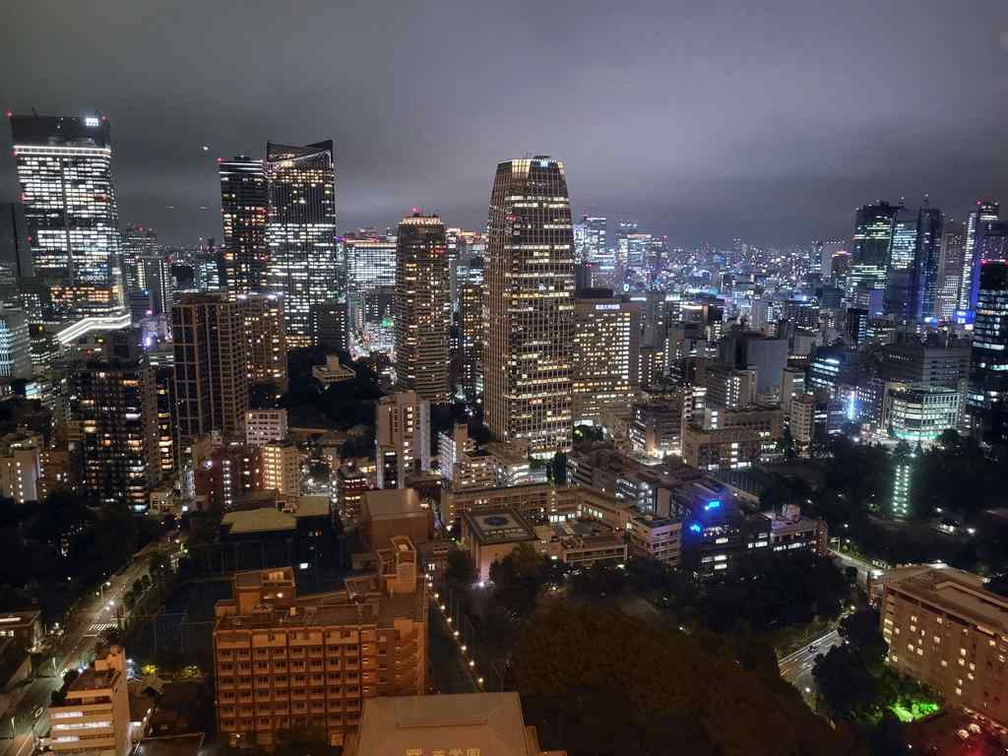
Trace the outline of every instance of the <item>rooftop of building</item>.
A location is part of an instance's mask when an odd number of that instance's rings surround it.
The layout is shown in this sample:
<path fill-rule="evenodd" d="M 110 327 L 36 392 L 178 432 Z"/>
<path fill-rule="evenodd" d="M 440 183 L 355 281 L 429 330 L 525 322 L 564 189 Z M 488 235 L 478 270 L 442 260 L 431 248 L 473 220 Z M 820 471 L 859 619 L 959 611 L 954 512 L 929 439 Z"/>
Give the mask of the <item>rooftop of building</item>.
<path fill-rule="evenodd" d="M 986 588 L 984 579 L 977 575 L 949 567 L 918 565 L 898 568 L 888 571 L 883 579 L 886 585 L 941 610 L 966 620 L 989 632 L 1008 637 L 1008 598 L 999 595 Z"/>
<path fill-rule="evenodd" d="M 575 548 L 587 546 L 619 545 L 624 542 L 622 534 L 618 533 L 607 525 L 595 520 L 577 520 L 570 519 L 557 523 L 535 527 L 535 531 L 543 542 L 559 542 L 567 548 Z"/>
<path fill-rule="evenodd" d="M 389 519 L 407 517 L 427 517 L 427 512 L 422 506 L 417 492 L 411 488 L 375 490 L 367 491 L 364 496 L 364 508 L 367 515 L 371 520 Z"/>
<path fill-rule="evenodd" d="M 518 693 L 480 693 L 368 698 L 364 703 L 356 750 L 358 756 L 384 754 L 452 752 L 456 748 L 496 756 L 525 756 L 529 753 L 527 736 Z"/>
<path fill-rule="evenodd" d="M 474 538 L 482 545 L 488 545 L 537 541 L 538 537 L 532 527 L 518 512 L 510 507 L 476 513 L 467 511 L 462 513 L 463 527 L 473 534 Z"/>
<path fill-rule="evenodd" d="M 204 737 L 202 733 L 187 733 L 187 734 L 145 738 L 139 742 L 133 756 L 197 756 L 202 745 Z"/>
<path fill-rule="evenodd" d="M 41 615 L 41 610 L 23 610 L 21 611 L 0 613 L 0 630 L 5 629 L 12 629 L 24 626 L 29 626 L 38 621 Z"/>

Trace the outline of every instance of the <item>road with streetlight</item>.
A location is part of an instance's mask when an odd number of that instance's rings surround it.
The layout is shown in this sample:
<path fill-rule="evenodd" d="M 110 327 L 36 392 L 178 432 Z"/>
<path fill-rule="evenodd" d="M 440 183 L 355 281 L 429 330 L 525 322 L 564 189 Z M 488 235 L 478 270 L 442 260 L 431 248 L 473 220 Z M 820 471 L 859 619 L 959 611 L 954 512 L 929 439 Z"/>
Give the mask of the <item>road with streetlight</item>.
<path fill-rule="evenodd" d="M 148 573 L 152 557 L 161 549 L 171 547 L 173 558 L 176 551 L 184 548 L 179 536 L 173 532 L 138 552 L 127 566 L 107 579 L 93 594 L 81 599 L 74 613 L 67 621 L 60 636 L 45 663 L 41 665 L 38 676 L 26 683 L 15 693 L 2 718 L 4 732 L 0 736 L 8 738 L 1 756 L 27 756 L 33 749 L 36 737 L 44 732 L 43 720 L 53 692 L 61 687 L 64 670 L 87 666 L 93 658 L 100 635 L 105 629 L 117 626 L 128 613 L 123 604 L 123 597 L 137 579 Z"/>
<path fill-rule="evenodd" d="M 840 644 L 842 640 L 837 630 L 833 630 L 816 639 L 806 646 L 785 657 L 781 658 L 778 662 L 781 676 L 799 690 L 810 707 L 815 710 L 816 687 L 813 672 L 815 658 L 820 654 L 825 655 L 833 647 Z"/>

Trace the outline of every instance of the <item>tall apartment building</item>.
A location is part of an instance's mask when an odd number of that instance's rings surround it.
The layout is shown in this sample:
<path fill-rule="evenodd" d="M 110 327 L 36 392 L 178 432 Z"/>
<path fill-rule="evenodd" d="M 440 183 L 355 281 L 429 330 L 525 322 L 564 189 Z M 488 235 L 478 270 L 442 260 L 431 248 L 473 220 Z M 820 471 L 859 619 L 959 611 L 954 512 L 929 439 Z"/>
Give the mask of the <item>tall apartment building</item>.
<path fill-rule="evenodd" d="M 176 416 L 180 445 L 184 447 L 196 437 L 216 430 L 229 437 L 243 436 L 245 413 L 248 409 L 247 342 L 243 325 L 242 306 L 223 294 L 209 294 L 185 294 L 174 304 L 172 312 L 172 331 L 174 342 L 174 353 Z"/>
<path fill-rule="evenodd" d="M 278 394 L 286 393 L 288 386 L 287 340 L 284 326 L 284 303 L 282 298 L 275 295 L 253 295 L 249 296 L 239 296 L 238 301 L 240 307 L 246 345 L 247 379 L 250 385 L 267 384 L 274 386 Z"/>
<path fill-rule="evenodd" d="M 69 684 L 64 697 L 49 706 L 48 716 L 51 727 L 49 746 L 53 753 L 64 756 L 126 756 L 130 748 L 130 710 L 125 655 L 120 647 L 114 646 Z"/>
<path fill-rule="evenodd" d="M 233 599 L 218 602 L 215 609 L 214 644 L 218 733 L 231 744 L 269 746 L 276 743 L 279 731 L 309 727 L 322 729 L 330 745 L 341 745 L 358 729 L 364 700 L 379 696 L 419 695 L 424 693 L 427 661 L 427 599 L 419 573 L 416 547 L 407 537 L 393 537 L 390 548 L 378 548 L 378 574 L 347 579 L 343 590 L 298 598 L 292 568 L 237 573 L 233 585 Z"/>
<path fill-rule="evenodd" d="M 637 384 L 640 338 L 640 308 L 638 303 L 612 295 L 609 290 L 583 290 L 575 301 L 574 366 L 572 377 L 573 418 L 577 421 L 601 422 L 604 409 L 613 406 L 626 407 Z"/>
<path fill-rule="evenodd" d="M 272 490 L 277 492 L 279 498 L 288 503 L 295 503 L 300 494 L 301 473 L 300 454 L 298 448 L 292 441 L 269 442 L 259 448 L 261 478 L 261 482 L 257 487 L 263 490 Z"/>
<path fill-rule="evenodd" d="M 981 577 L 955 569 L 924 566 L 910 566 L 890 570 L 884 577 L 880 613 L 881 632 L 889 646 L 888 661 L 896 670 L 938 690 L 950 706 L 968 708 L 1004 726 L 1008 725 L 1008 690 L 1005 682 L 1008 677 L 1008 599 L 987 589 Z"/>
<path fill-rule="evenodd" d="M 0 379 L 26 379 L 32 376 L 32 367 L 30 347 L 29 328 L 24 312 L 20 309 L 2 308 L 0 312 Z"/>
<path fill-rule="evenodd" d="M 268 284 L 271 291 L 284 296 L 284 323 L 291 348 L 316 344 L 311 319 L 311 307 L 332 301 L 344 301 L 345 293 L 340 291 L 341 268 L 336 253 L 335 177 L 333 143 L 329 140 L 304 146 L 293 146 L 268 143 L 264 167 L 267 181 L 268 210 L 266 232 L 269 259 Z"/>
<path fill-rule="evenodd" d="M 87 362 L 71 374 L 70 417 L 80 430 L 84 475 L 84 493 L 93 504 L 124 503 L 136 509 L 146 508 L 149 487 L 161 477 L 161 458 L 158 444 L 157 391 L 154 371 L 145 358 Z"/>
<path fill-rule="evenodd" d="M 399 391 L 381 398 L 376 408 L 376 438 L 377 488 L 405 488 L 407 476 L 419 472 L 428 472 L 430 468 L 430 402 L 420 397 L 416 391 Z"/>
<path fill-rule="evenodd" d="M 231 296 L 266 291 L 269 256 L 266 240 L 266 228 L 268 209 L 267 184 L 263 161 L 237 154 L 232 160 L 218 160 L 221 188 L 222 224 L 221 265 L 225 288 Z"/>
<path fill-rule="evenodd" d="M 569 450 L 572 442 L 572 378 L 574 330 L 574 261 L 570 205 L 563 163 L 547 156 L 501 162 L 497 168 L 489 207 L 489 235 L 484 269 L 487 303 L 487 341 L 484 356 L 484 401 L 486 425 L 500 441 L 527 440 L 532 456 L 549 457 L 559 450 Z"/>
<path fill-rule="evenodd" d="M 112 152 L 109 123 L 105 116 L 66 117 L 27 115 L 10 116 L 14 156 L 34 277 L 41 285 L 45 300 L 42 307 L 50 317 L 109 314 L 122 306 L 121 276 L 117 275 L 120 241 L 116 200 L 112 171 Z"/>
<path fill-rule="evenodd" d="M 450 395 L 449 329 L 451 320 L 449 296 L 449 269 L 444 226 L 439 216 L 416 213 L 400 221 L 397 244 L 395 296 L 395 364 L 399 384 L 435 404 L 447 402 Z"/>

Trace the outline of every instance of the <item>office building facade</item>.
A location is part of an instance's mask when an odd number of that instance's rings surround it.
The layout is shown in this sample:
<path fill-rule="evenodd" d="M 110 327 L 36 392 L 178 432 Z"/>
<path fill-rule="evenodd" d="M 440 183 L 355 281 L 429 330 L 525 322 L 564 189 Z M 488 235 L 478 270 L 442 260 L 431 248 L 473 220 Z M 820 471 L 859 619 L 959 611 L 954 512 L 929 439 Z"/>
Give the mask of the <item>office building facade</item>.
<path fill-rule="evenodd" d="M 336 252 L 336 218 L 334 157 L 332 140 L 303 146 L 293 146 L 268 143 L 264 166 L 267 180 L 268 206 L 266 233 L 269 261 L 267 277 L 270 291 L 284 296 L 284 317 L 289 345 L 293 348 L 315 344 L 311 314 L 312 307 L 346 296 L 339 288 L 343 271 Z"/>
<path fill-rule="evenodd" d="M 120 241 L 116 197 L 112 172 L 112 152 L 109 122 L 103 115 L 72 117 L 13 115 L 10 119 L 19 187 L 34 275 L 43 285 L 46 298 L 44 306 L 48 316 L 57 319 L 71 316 L 108 314 L 121 309 L 124 292 L 116 286 Z"/>
<path fill-rule="evenodd" d="M 218 164 L 221 187 L 222 222 L 221 265 L 224 286 L 231 296 L 263 292 L 267 290 L 267 275 L 269 268 L 269 257 L 266 236 L 268 209 L 267 183 L 263 160 L 237 155 L 229 160 L 220 160 Z"/>
<path fill-rule="evenodd" d="M 980 266 L 980 270 L 969 372 L 969 383 L 966 408 L 971 430 L 978 439 L 987 444 L 1002 444 L 1008 441 L 1008 351 L 1008 262 L 990 262 Z"/>
<path fill-rule="evenodd" d="M 532 455 L 546 457 L 570 448 L 572 439 L 572 411 L 571 400 L 574 326 L 574 266 L 570 207 L 563 164 L 552 158 L 540 157 L 506 161 L 497 166 L 489 213 L 489 236 L 485 267 L 488 329 L 484 363 L 484 403 L 486 424 L 499 440 L 528 440 Z"/>

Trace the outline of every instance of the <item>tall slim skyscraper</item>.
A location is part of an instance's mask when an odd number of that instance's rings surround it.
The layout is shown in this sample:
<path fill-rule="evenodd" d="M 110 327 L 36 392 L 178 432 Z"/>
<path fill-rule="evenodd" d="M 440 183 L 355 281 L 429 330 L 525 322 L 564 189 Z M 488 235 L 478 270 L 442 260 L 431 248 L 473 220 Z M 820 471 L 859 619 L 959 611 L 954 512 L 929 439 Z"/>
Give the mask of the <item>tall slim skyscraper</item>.
<path fill-rule="evenodd" d="M 393 311 L 396 275 L 396 240 L 376 233 L 347 235 L 344 239 L 343 244 L 347 273 L 347 336 L 352 349 L 357 353 L 384 352 L 391 353 L 394 348 L 394 315 Z"/>
<path fill-rule="evenodd" d="M 395 324 L 396 373 L 401 386 L 414 390 L 424 399 L 436 404 L 448 402 L 450 391 L 449 330 L 451 321 L 449 297 L 449 273 L 444 226 L 439 216 L 416 213 L 401 220 L 398 233 L 396 267 Z"/>
<path fill-rule="evenodd" d="M 459 260 L 456 270 L 458 298 L 458 341 L 456 357 L 458 363 L 455 373 L 458 384 L 458 390 L 467 401 L 474 403 L 483 395 L 483 388 L 485 335 L 484 256 L 473 255 Z"/>
<path fill-rule="evenodd" d="M 1008 352 L 1008 262 L 988 262 L 980 265 L 980 272 L 970 362 L 969 389 L 967 395 L 967 413 L 971 429 L 977 438 L 985 443 L 1002 444 L 1008 442 Z"/>
<path fill-rule="evenodd" d="M 269 257 L 266 242 L 266 230 L 268 210 L 267 183 L 263 160 L 237 154 L 233 159 L 219 161 L 223 231 L 221 252 L 223 283 L 230 295 L 257 293 L 266 291 Z"/>
<path fill-rule="evenodd" d="M 935 317 L 937 296 L 939 288 L 939 269 L 943 223 L 943 216 L 938 208 L 930 207 L 926 204 L 919 209 L 912 273 L 912 285 L 909 316 L 913 320 L 918 322 Z"/>
<path fill-rule="evenodd" d="M 885 279 L 884 312 L 902 318 L 906 318 L 911 308 L 912 291 L 914 276 L 913 272 L 917 239 L 919 213 L 900 204 L 893 217 L 890 241 L 886 260 Z"/>
<path fill-rule="evenodd" d="M 564 165 L 556 159 L 540 156 L 499 163 L 490 199 L 488 245 L 485 263 L 488 327 L 484 365 L 484 400 L 486 425 L 502 441 L 528 440 L 532 455 L 543 458 L 570 448 L 572 437 L 571 391 L 574 325 L 574 258 L 570 207 Z"/>
<path fill-rule="evenodd" d="M 183 448 L 196 437 L 214 431 L 220 431 L 224 436 L 239 437 L 243 435 L 245 415 L 249 404 L 247 346 L 241 305 L 221 293 L 182 295 L 172 308 L 172 330 L 174 349 L 176 417 L 180 442 Z"/>
<path fill-rule="evenodd" d="M 44 285 L 48 300 L 45 304 L 47 317 L 58 318 L 78 315 L 105 314 L 122 308 L 123 292 L 117 289 L 114 267 L 117 263 L 120 245 L 116 199 L 111 166 L 112 156 L 109 123 L 103 115 L 73 117 L 14 115 L 11 119 L 14 153 L 34 274 Z"/>
<path fill-rule="evenodd" d="M 156 231 L 152 228 L 139 225 L 126 226 L 122 233 L 121 256 L 125 286 L 127 290 L 147 289 L 139 262 L 140 258 L 153 256 L 159 253 L 158 237 Z"/>
<path fill-rule="evenodd" d="M 936 306 L 937 316 L 941 322 L 953 320 L 958 304 L 960 287 L 964 270 L 965 234 L 965 223 L 948 221 L 945 225 L 942 238 L 938 301 Z"/>
<path fill-rule="evenodd" d="M 409 475 L 423 473 L 430 471 L 430 402 L 422 398 L 413 390 L 395 392 L 381 398 L 376 407 L 375 426 L 377 471 L 376 478 L 378 488 L 405 488 Z"/>
<path fill-rule="evenodd" d="M 268 211 L 266 237 L 269 253 L 268 281 L 271 290 L 284 296 L 285 325 L 290 347 L 310 346 L 313 342 L 311 306 L 345 298 L 345 292 L 340 291 L 340 266 L 336 252 L 335 177 L 333 143 L 329 140 L 304 146 L 292 146 L 268 143 L 265 164 L 268 195 Z"/>
<path fill-rule="evenodd" d="M 963 272 L 960 287 L 958 307 L 961 312 L 972 312 L 975 308 L 978 294 L 981 258 L 977 243 L 977 237 L 984 223 L 999 220 L 999 204 L 995 201 L 978 201 L 975 208 L 967 217 Z"/>

